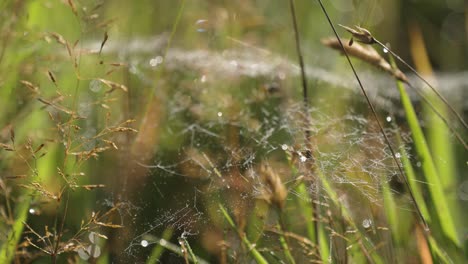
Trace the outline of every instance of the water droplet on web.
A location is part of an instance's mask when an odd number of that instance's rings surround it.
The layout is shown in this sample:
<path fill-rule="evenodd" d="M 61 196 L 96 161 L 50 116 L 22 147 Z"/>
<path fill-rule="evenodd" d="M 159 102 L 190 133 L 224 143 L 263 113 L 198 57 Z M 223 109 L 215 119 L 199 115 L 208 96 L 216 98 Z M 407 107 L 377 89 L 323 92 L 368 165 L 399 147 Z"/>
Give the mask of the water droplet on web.
<path fill-rule="evenodd" d="M 367 229 L 368 228 L 372 226 L 372 220 L 370 219 L 364 219 L 362 222 L 362 226 Z"/>
<path fill-rule="evenodd" d="M 142 247 L 147 247 L 149 244 L 147 240 L 142 240 L 140 244 L 141 244 Z"/>
<path fill-rule="evenodd" d="M 218 112 L 217 115 L 218 117 L 222 117 L 223 113 L 222 112 Z"/>
<path fill-rule="evenodd" d="M 398 152 L 396 153 L 395 154 L 396 159 L 397 158 L 401 158 L 401 154 Z"/>
<path fill-rule="evenodd" d="M 92 254 L 93 259 L 94 258 L 98 258 L 101 254 L 101 250 L 99 246 L 95 245 L 90 245 L 87 250 L 90 255 Z"/>
<path fill-rule="evenodd" d="M 129 72 L 133 74 L 137 74 L 138 72 L 137 66 L 135 64 L 131 64 L 129 68 Z"/>
<path fill-rule="evenodd" d="M 100 91 L 102 88 L 102 83 L 100 81 L 96 80 L 92 80 L 91 82 L 90 80 L 89 88 L 91 91 L 96 93 Z"/>
<path fill-rule="evenodd" d="M 79 104 L 78 109 L 78 115 L 84 118 L 88 117 L 90 114 L 92 110 L 92 108 L 90 104 L 86 102 L 83 102 Z"/>
<path fill-rule="evenodd" d="M 458 195 L 460 200 L 468 201 L 468 180 L 466 180 L 460 184 L 458 191 Z"/>
<path fill-rule="evenodd" d="M 302 162 L 306 162 L 307 160 L 307 158 L 305 156 L 301 155 L 300 158 L 301 163 Z"/>
<path fill-rule="evenodd" d="M 288 149 L 288 145 L 284 144 L 281 146 L 282 150 L 286 151 Z"/>
<path fill-rule="evenodd" d="M 204 83 L 205 83 L 207 79 L 206 75 L 202 75 L 202 77 L 200 79 L 201 82 Z"/>
<path fill-rule="evenodd" d="M 238 67 L 238 62 L 235 60 L 231 60 L 229 63 L 230 65 L 234 67 Z"/>
<path fill-rule="evenodd" d="M 204 19 L 200 19 L 198 20 L 197 20 L 195 24 L 197 32 L 202 33 L 207 32 L 209 25 L 208 20 Z"/>
<path fill-rule="evenodd" d="M 78 254 L 81 259 L 85 260 L 85 261 L 89 259 L 90 256 L 89 255 L 83 248 L 79 248 L 77 251 Z"/>
<path fill-rule="evenodd" d="M 163 239 L 160 239 L 159 244 L 164 247 L 165 246 L 167 245 L 167 241 Z"/>
<path fill-rule="evenodd" d="M 387 115 L 386 120 L 387 122 L 391 122 L 392 121 L 392 117 L 388 116 Z"/>
<path fill-rule="evenodd" d="M 163 58 L 162 56 L 158 56 L 154 58 L 153 57 L 150 61 L 150 65 L 153 67 L 156 67 L 157 66 L 163 62 Z"/>
<path fill-rule="evenodd" d="M 388 53 L 389 52 L 387 48 L 383 48 L 383 51 L 384 53 Z"/>
<path fill-rule="evenodd" d="M 88 237 L 91 243 L 95 244 L 96 242 L 97 244 L 97 239 L 98 237 L 95 232 L 90 232 L 89 236 Z"/>

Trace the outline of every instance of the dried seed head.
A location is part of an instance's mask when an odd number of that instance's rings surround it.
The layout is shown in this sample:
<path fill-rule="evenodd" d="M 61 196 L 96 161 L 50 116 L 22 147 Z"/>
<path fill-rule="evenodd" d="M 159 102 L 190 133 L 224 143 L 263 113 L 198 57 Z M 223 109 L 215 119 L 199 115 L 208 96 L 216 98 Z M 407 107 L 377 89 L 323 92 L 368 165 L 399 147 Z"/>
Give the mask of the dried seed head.
<path fill-rule="evenodd" d="M 376 43 L 376 42 L 371 33 L 367 29 L 360 27 L 356 25 L 355 28 L 357 29 L 355 29 L 345 26 L 338 24 L 352 34 L 353 38 L 354 38 L 358 41 L 365 44 L 372 44 Z M 353 42 L 351 42 L 353 41 L 349 42 L 349 46 L 351 46 Z"/>
<path fill-rule="evenodd" d="M 275 173 L 271 167 L 265 164 L 263 164 L 261 168 L 261 173 L 263 182 L 265 183 L 266 187 L 264 191 L 264 198 L 270 203 L 275 205 L 279 208 L 283 208 L 285 200 L 287 196 L 287 190 L 283 183 L 282 183 L 281 179 L 277 173 Z"/>
<path fill-rule="evenodd" d="M 408 79 L 404 73 L 397 69 L 393 69 L 389 63 L 371 46 L 364 46 L 357 43 L 351 46 L 343 45 L 344 49 L 349 55 L 355 57 L 372 65 L 390 74 L 399 80 L 407 83 Z M 321 40 L 322 44 L 336 50 L 343 52 L 342 48 L 339 42 L 334 36 L 330 38 L 326 38 Z M 350 41 L 345 39 L 341 39 L 342 43 Z"/>

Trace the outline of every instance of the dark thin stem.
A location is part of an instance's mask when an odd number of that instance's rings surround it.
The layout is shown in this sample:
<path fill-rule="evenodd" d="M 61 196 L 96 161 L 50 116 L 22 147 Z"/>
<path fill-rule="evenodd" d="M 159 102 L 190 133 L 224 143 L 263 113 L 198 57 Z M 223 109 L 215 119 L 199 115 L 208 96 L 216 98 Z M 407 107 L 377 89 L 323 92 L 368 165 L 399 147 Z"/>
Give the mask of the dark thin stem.
<path fill-rule="evenodd" d="M 373 38 L 374 41 L 383 48 L 387 50 L 391 54 L 407 67 L 420 79 L 439 97 L 450 110 L 459 120 L 462 125 L 468 130 L 468 125 L 464 120 L 462 116 L 454 109 L 446 99 L 445 97 L 444 97 L 427 81 L 410 65 L 405 61 L 389 48 L 377 39 Z"/>
<path fill-rule="evenodd" d="M 303 102 L 305 110 L 305 114 L 306 122 L 307 127 L 305 131 L 306 144 L 310 145 L 310 141 L 311 137 L 309 128 L 310 122 L 308 113 L 309 105 L 309 99 L 308 92 L 307 79 L 305 71 L 305 66 L 304 62 L 303 55 L 300 44 L 300 37 L 297 22 L 297 16 L 296 16 L 294 0 L 289 0 L 293 25 L 295 40 L 295 44 L 301 73 L 301 77 L 303 92 Z M 307 158 L 312 158 L 311 150 L 308 146 L 307 154 Z"/>
<path fill-rule="evenodd" d="M 307 80 L 305 70 L 305 66 L 302 52 L 300 44 L 300 37 L 297 22 L 297 18 L 295 8 L 294 0 L 289 0 L 290 6 L 290 10 L 292 18 L 294 34 L 295 38 L 295 44 L 298 57 L 301 74 L 302 85 L 303 91 L 303 100 L 306 125 L 305 134 L 305 139 L 307 148 L 306 153 L 306 158 L 313 159 L 312 150 L 310 127 L 309 108 L 309 100 L 308 93 Z M 318 225 L 319 217 L 320 203 L 315 203 L 313 212 L 315 235 L 315 242 L 319 249 L 319 223 Z M 318 191 L 315 198 L 318 202 L 319 198 Z M 319 257 L 320 255 L 320 251 L 318 251 Z M 319 184 L 319 181 L 316 182 Z"/>
<path fill-rule="evenodd" d="M 426 230 L 430 230 L 429 229 L 428 225 L 417 203 L 408 181 L 406 178 L 402 168 L 396 157 L 395 152 L 379 120 L 377 113 L 366 92 L 350 58 L 337 32 L 335 27 L 332 22 L 321 0 L 317 0 L 320 5 L 322 10 L 328 21 L 339 43 L 352 70 L 355 77 L 371 111 L 373 116 L 376 121 L 388 147 L 392 155 L 392 157 L 398 168 L 399 172 L 400 179 L 404 182 L 407 188 L 410 195 L 412 201 L 419 217 L 423 224 Z"/>
<path fill-rule="evenodd" d="M 66 191 L 66 197 L 64 212 L 63 218 L 60 226 L 60 230 L 58 230 L 57 236 L 55 242 L 55 244 L 52 257 L 53 261 L 53 263 L 56 263 L 58 255 L 59 248 L 61 239 L 63 235 L 65 222 L 68 210 L 69 197 L 69 193 L 68 190 L 64 190 Z"/>
<path fill-rule="evenodd" d="M 443 116 L 430 101 L 426 98 L 424 94 L 415 87 L 413 86 L 408 82 L 406 82 L 407 85 L 416 92 L 431 109 L 450 130 L 452 133 L 457 139 L 465 148 L 465 150 L 468 150 L 468 146 L 459 133 L 449 124 L 448 120 L 443 117 Z"/>

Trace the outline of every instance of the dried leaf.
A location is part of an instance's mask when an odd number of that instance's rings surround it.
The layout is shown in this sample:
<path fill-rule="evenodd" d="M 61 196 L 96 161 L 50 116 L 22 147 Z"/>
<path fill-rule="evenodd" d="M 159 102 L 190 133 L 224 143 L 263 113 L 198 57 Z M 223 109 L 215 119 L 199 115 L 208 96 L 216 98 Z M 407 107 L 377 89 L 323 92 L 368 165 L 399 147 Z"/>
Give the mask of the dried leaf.
<path fill-rule="evenodd" d="M 124 91 L 124 92 L 128 92 L 128 88 L 125 85 L 116 83 L 111 81 L 99 78 L 97 80 L 101 81 L 104 84 L 110 88 L 112 88 L 106 93 L 110 93 L 116 89 L 120 89 Z"/>
<path fill-rule="evenodd" d="M 340 25 L 338 25 L 342 27 L 352 34 L 353 38 L 354 38 L 358 41 L 365 44 L 372 44 L 376 43 L 375 39 L 373 37 L 370 32 L 366 29 L 358 26 L 356 24 L 355 29 L 346 26 Z M 352 44 L 352 42 L 351 42 L 349 46 L 353 45 Z"/>
<path fill-rule="evenodd" d="M 14 144 L 15 140 L 15 133 L 13 128 L 11 126 L 10 128 L 10 139 L 13 144 Z"/>
<path fill-rule="evenodd" d="M 78 16 L 78 13 L 75 5 L 73 1 L 72 0 L 68 0 L 68 4 L 69 4 L 72 10 L 72 12 L 76 15 L 74 16 Z"/>
<path fill-rule="evenodd" d="M 65 46 L 67 43 L 64 37 L 61 35 L 57 33 L 53 32 L 51 32 L 50 35 L 59 43 Z"/>
<path fill-rule="evenodd" d="M 28 81 L 24 80 L 20 80 L 20 84 L 21 83 L 31 90 L 33 93 L 37 94 L 39 93 L 39 89 L 38 86 L 35 85 Z"/>
<path fill-rule="evenodd" d="M 42 144 L 33 152 L 35 153 L 39 152 L 45 145 L 46 144 Z"/>
<path fill-rule="evenodd" d="M 14 147 L 8 144 L 0 143 L 0 147 L 7 151 L 14 151 Z"/>
<path fill-rule="evenodd" d="M 104 46 L 108 39 L 108 35 L 107 30 L 104 35 L 104 38 L 101 44 L 101 45 L 100 49 L 99 54 L 101 54 L 101 52 Z"/>
<path fill-rule="evenodd" d="M 94 185 L 84 185 L 78 186 L 76 187 L 81 187 L 86 189 L 87 190 L 92 190 L 98 188 L 103 188 L 106 186 L 103 184 L 98 184 Z"/>
<path fill-rule="evenodd" d="M 49 70 L 47 71 L 48 75 L 48 76 L 53 83 L 57 86 L 56 79 L 53 73 Z"/>
<path fill-rule="evenodd" d="M 124 226 L 116 224 L 109 223 L 105 223 L 97 221 L 94 221 L 94 223 L 100 226 L 108 227 L 113 228 L 123 228 Z"/>

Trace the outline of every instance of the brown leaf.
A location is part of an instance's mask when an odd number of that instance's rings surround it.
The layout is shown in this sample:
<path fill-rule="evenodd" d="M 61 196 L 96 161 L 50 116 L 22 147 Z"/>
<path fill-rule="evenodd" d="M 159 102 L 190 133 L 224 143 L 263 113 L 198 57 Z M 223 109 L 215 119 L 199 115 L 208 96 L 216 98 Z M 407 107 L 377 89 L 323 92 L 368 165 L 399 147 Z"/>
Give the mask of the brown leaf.
<path fill-rule="evenodd" d="M 117 83 L 107 80 L 99 78 L 97 80 L 101 81 L 104 84 L 110 88 L 112 88 L 106 93 L 110 93 L 116 89 L 120 89 L 124 91 L 124 92 L 128 92 L 128 88 L 125 85 Z"/>
<path fill-rule="evenodd" d="M 108 39 L 108 35 L 107 30 L 104 35 L 104 38 L 101 44 L 100 50 L 99 53 L 100 54 L 104 46 Z"/>

